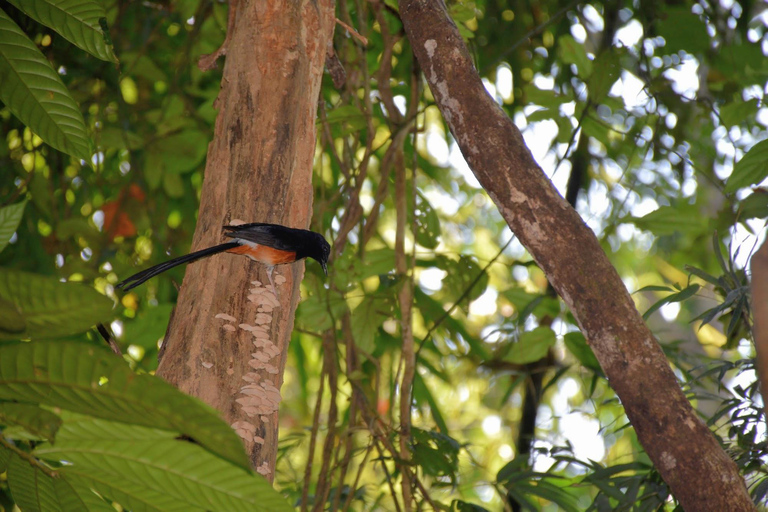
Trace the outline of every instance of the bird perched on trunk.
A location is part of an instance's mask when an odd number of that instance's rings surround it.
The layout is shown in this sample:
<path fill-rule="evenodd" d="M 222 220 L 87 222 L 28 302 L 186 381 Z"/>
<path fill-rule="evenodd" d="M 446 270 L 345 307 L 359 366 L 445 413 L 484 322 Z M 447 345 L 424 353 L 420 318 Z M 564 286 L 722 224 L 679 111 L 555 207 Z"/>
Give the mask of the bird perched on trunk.
<path fill-rule="evenodd" d="M 224 226 L 225 236 L 234 239 L 230 242 L 221 244 L 169 260 L 137 273 L 117 284 L 116 287 L 128 291 L 140 285 L 149 279 L 176 266 L 187 263 L 222 252 L 244 255 L 266 265 L 269 279 L 274 291 L 276 291 L 272 276 L 275 265 L 288 264 L 309 257 L 319 262 L 327 276 L 327 263 L 331 247 L 322 235 L 308 230 L 292 228 L 274 224 L 260 223 L 251 223 L 234 226 Z"/>

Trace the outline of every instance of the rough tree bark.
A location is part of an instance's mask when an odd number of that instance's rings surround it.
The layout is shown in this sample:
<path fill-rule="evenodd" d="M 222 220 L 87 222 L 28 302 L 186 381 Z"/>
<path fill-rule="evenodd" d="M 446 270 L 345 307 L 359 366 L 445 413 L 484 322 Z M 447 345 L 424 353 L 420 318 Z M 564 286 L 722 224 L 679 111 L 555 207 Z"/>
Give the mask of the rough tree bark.
<path fill-rule="evenodd" d="M 750 262 L 751 274 L 751 295 L 753 323 L 753 334 L 757 355 L 757 368 L 760 385 L 761 394 L 763 398 L 765 417 L 768 422 L 768 372 L 768 241 L 766 241 L 752 257 Z"/>
<path fill-rule="evenodd" d="M 307 228 L 312 214 L 312 166 L 315 147 L 315 118 L 326 52 L 334 27 L 333 0 L 302 0 L 240 1 L 232 8 L 221 91 L 217 101 L 218 114 L 213 141 L 209 147 L 198 221 L 192 245 L 193 251 L 222 242 L 221 226 L 239 221 L 278 223 L 292 227 Z M 219 410 L 243 439 L 253 467 L 272 481 L 277 448 L 279 392 L 304 269 L 304 263 L 276 267 L 275 274 L 279 302 L 263 283 L 269 284 L 264 267 L 243 257 L 223 254 L 189 265 L 166 337 L 158 374 L 184 391 L 198 397 Z"/>
<path fill-rule="evenodd" d="M 464 42 L 441 0 L 399 0 L 400 12 L 407 35 L 439 107 L 474 174 L 496 204 L 508 224 L 539 265 L 572 312 L 593 349 L 613 388 L 619 396 L 643 446 L 685 510 L 696 511 L 755 510 L 736 466 L 696 414 L 681 391 L 661 349 L 635 307 L 618 274 L 602 250 L 595 236 L 578 215 L 557 192 L 534 160 L 519 131 L 485 90 Z"/>

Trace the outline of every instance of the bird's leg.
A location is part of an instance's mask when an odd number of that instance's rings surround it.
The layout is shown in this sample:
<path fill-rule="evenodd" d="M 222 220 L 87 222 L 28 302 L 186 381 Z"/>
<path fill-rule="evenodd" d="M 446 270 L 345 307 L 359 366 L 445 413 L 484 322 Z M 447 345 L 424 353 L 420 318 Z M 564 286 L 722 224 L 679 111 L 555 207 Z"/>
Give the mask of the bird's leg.
<path fill-rule="evenodd" d="M 274 293 L 275 297 L 279 302 L 279 299 L 276 287 L 274 283 L 273 276 L 274 266 L 272 265 L 267 265 L 267 273 L 269 281 L 272 287 L 273 295 Z"/>

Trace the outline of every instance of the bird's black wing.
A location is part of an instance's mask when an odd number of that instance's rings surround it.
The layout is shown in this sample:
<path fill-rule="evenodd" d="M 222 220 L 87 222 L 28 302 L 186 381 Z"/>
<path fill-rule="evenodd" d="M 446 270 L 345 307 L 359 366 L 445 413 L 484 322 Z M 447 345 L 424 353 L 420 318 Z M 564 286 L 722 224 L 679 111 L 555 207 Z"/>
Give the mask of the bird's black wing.
<path fill-rule="evenodd" d="M 224 226 L 225 231 L 225 236 L 232 238 L 238 238 L 283 251 L 296 252 L 300 251 L 305 248 L 308 238 L 312 236 L 312 232 L 307 230 L 291 228 L 275 224 L 259 223 L 251 223 L 234 226 Z"/>

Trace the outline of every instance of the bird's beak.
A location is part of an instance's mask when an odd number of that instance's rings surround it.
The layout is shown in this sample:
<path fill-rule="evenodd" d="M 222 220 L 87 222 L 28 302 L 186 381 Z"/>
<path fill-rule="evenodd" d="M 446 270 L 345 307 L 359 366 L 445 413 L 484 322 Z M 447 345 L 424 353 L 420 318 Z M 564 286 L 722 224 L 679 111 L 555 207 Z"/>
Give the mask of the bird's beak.
<path fill-rule="evenodd" d="M 325 262 L 321 262 L 321 265 L 324 272 L 327 278 L 328 273 L 327 268 L 327 264 Z"/>

